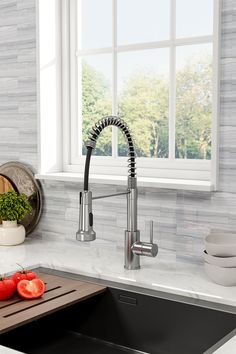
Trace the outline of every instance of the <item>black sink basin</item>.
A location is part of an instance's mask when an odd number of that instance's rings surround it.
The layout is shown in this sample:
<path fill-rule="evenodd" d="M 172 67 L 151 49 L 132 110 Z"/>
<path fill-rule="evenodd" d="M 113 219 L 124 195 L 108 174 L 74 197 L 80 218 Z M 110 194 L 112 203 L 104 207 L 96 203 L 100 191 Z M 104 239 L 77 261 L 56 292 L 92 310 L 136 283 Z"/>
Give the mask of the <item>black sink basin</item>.
<path fill-rule="evenodd" d="M 132 353 L 140 352 L 158 354 L 199 354 L 207 351 L 218 342 L 236 328 L 236 316 L 233 309 L 225 309 L 229 312 L 209 308 L 209 304 L 201 302 L 201 307 L 199 304 L 187 303 L 190 299 L 177 297 L 171 300 L 161 296 L 147 295 L 137 288 L 133 291 L 127 290 L 127 286 L 119 286 L 115 283 L 109 283 L 107 292 L 49 316 L 9 332 L 0 336 L 0 344 L 4 345 L 28 354 L 78 354 L 109 354 Z"/>

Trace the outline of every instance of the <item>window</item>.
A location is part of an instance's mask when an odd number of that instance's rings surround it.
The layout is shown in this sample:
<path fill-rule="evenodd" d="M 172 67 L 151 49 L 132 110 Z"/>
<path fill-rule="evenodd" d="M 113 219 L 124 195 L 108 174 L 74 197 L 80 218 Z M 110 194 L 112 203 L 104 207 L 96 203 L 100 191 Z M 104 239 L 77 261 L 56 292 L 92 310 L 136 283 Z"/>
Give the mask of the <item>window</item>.
<path fill-rule="evenodd" d="M 83 172 L 86 149 L 84 144 L 94 123 L 106 115 L 118 115 L 126 121 L 132 132 L 136 149 L 139 176 L 148 177 L 184 179 L 216 182 L 217 160 L 217 134 L 219 7 L 218 0 L 64 0 L 58 10 L 62 36 L 60 51 L 61 55 L 62 82 L 61 89 L 63 120 L 63 172 Z M 117 128 L 111 127 L 104 130 L 99 139 L 90 172 L 102 174 L 126 175 L 126 143 Z"/>

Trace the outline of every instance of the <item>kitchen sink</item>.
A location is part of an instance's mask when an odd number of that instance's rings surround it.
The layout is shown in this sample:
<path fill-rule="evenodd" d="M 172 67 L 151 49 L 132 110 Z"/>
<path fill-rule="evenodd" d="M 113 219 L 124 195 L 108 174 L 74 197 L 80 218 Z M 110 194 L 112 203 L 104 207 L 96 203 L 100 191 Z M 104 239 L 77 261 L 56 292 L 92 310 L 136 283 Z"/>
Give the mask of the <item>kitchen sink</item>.
<path fill-rule="evenodd" d="M 30 354 L 78 354 L 110 354 L 133 353 L 172 354 L 189 354 L 212 353 L 211 348 L 236 329 L 236 315 L 234 309 L 226 306 L 220 310 L 206 302 L 146 290 L 120 284 L 82 277 L 84 281 L 101 282 L 108 287 L 105 292 L 40 319 L 0 335 L 0 344 Z"/>

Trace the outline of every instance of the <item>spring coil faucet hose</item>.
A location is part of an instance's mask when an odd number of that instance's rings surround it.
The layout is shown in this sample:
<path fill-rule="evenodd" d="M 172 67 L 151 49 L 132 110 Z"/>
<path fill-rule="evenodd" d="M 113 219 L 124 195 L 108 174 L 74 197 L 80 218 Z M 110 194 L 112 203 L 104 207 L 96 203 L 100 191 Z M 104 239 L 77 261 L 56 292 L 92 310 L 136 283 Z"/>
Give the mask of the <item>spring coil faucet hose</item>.
<path fill-rule="evenodd" d="M 89 172 L 90 162 L 92 151 L 96 147 L 96 142 L 100 134 L 106 127 L 111 126 L 115 126 L 120 129 L 125 136 L 128 144 L 128 155 L 129 157 L 128 162 L 128 166 L 129 170 L 128 171 L 129 177 L 136 177 L 136 163 L 135 158 L 136 158 L 133 141 L 130 131 L 127 125 L 123 120 L 116 116 L 108 116 L 103 118 L 94 125 L 91 130 L 89 135 L 89 139 L 86 144 L 87 150 L 84 178 L 84 190 L 88 192 L 88 184 Z"/>

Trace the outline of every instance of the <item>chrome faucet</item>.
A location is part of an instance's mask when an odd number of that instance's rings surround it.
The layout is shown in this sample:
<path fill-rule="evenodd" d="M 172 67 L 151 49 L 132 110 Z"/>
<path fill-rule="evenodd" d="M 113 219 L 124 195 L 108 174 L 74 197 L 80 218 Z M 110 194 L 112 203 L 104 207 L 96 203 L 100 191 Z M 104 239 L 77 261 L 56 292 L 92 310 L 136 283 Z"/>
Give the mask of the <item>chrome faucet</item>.
<path fill-rule="evenodd" d="M 76 239 L 79 241 L 92 241 L 96 239 L 96 234 L 93 228 L 92 200 L 115 196 L 122 195 L 127 195 L 127 228 L 125 231 L 125 269 L 134 270 L 140 268 L 140 256 L 144 256 L 155 257 L 158 252 L 158 248 L 157 244 L 153 243 L 153 221 L 150 222 L 150 242 L 140 242 L 140 232 L 137 228 L 137 202 L 138 196 L 136 172 L 135 154 L 133 141 L 128 127 L 124 121 L 115 116 L 110 116 L 104 118 L 95 125 L 90 133 L 90 137 L 86 145 L 87 149 L 84 176 L 84 190 L 80 194 L 80 204 L 79 229 L 76 234 Z M 112 125 L 118 127 L 125 135 L 128 145 L 129 166 L 128 185 L 126 191 L 109 195 L 100 196 L 96 197 L 92 197 L 92 193 L 88 187 L 90 161 L 93 149 L 96 147 L 96 142 L 103 129 Z"/>

